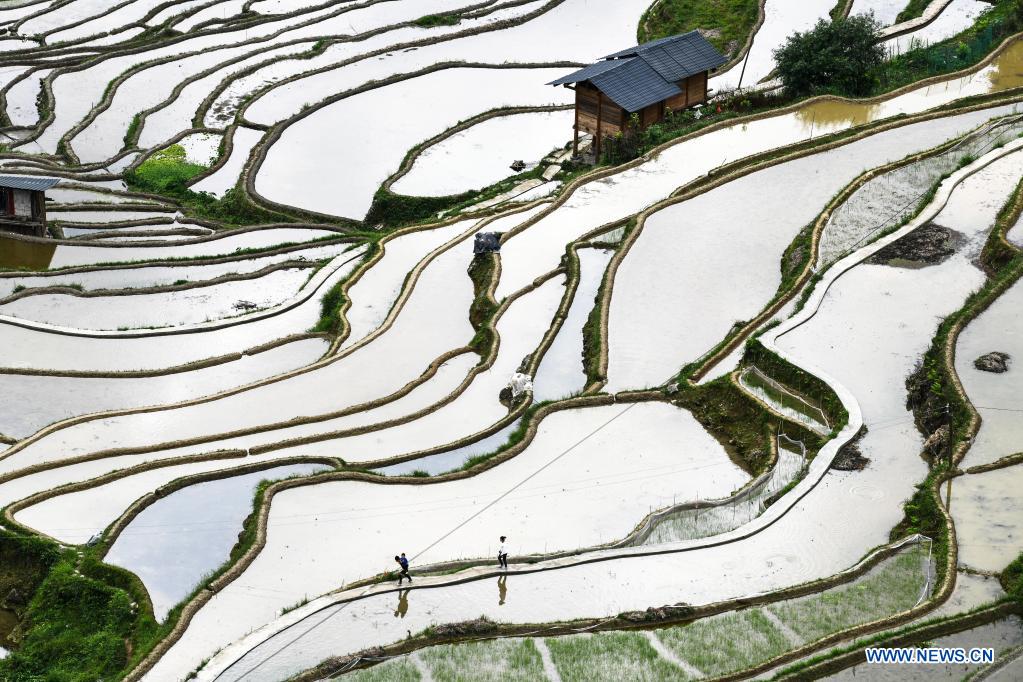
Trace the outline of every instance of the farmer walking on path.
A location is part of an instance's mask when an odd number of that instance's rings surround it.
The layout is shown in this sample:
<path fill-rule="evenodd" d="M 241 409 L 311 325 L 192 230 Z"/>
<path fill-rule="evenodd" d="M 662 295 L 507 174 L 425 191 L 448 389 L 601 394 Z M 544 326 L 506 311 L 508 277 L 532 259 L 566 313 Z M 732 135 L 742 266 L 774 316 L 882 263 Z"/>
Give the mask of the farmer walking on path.
<path fill-rule="evenodd" d="M 500 544 L 498 552 L 498 556 L 499 566 L 506 570 L 508 569 L 507 560 L 507 554 L 505 550 L 505 546 L 506 536 L 500 536 Z"/>
<path fill-rule="evenodd" d="M 401 553 L 400 557 L 395 555 L 394 560 L 400 565 L 400 569 L 398 585 L 401 585 L 404 578 L 407 578 L 411 585 L 412 579 L 408 572 L 409 563 L 404 553 Z"/>

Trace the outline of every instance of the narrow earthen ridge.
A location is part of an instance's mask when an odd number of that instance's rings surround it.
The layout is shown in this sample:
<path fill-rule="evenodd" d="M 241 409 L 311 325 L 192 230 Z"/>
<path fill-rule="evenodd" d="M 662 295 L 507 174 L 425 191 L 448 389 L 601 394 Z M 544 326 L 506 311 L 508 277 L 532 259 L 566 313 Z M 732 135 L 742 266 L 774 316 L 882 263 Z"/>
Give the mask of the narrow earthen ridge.
<path fill-rule="evenodd" d="M 48 203 L 47 210 L 51 212 L 61 212 L 72 213 L 78 211 L 99 211 L 115 213 L 122 211 L 147 211 L 159 213 L 171 213 L 174 209 L 166 204 L 149 202 L 145 203 L 122 202 L 114 203 L 86 202 L 60 203 Z M 82 224 L 88 226 L 90 222 Z"/>
<path fill-rule="evenodd" d="M 267 224 L 244 226 L 216 231 L 212 234 L 197 239 L 192 243 L 205 243 L 212 242 L 246 233 L 280 229 L 317 230 L 335 232 L 338 236 L 351 237 L 352 233 L 348 228 L 332 224 L 310 223 L 271 223 Z M 81 242 L 73 239 L 64 239 L 42 238 L 12 233 L 4 233 L 3 238 L 45 245 L 81 246 Z M 173 219 L 144 219 L 140 221 L 125 221 L 121 223 L 107 223 L 113 228 L 158 224 L 173 224 Z M 325 235 L 299 244 L 305 249 L 321 245 L 330 237 Z M 101 248 L 124 249 L 135 248 L 139 245 L 132 243 L 101 244 Z M 182 265 L 196 265 L 195 261 L 181 259 L 170 262 Z M 203 225 L 220 224 L 190 219 L 188 221 Z M 23 271 L 13 271 L 17 274 L 5 276 L 24 276 L 37 273 L 27 273 Z M 139 264 L 150 265 L 158 261 L 134 261 Z M 68 226 L 82 227 L 90 225 L 65 223 L 59 223 Z M 107 269 L 106 264 L 95 264 L 95 269 Z M 143 248 L 155 248 L 159 246 L 150 244 Z M 224 254 L 221 258 L 230 259 L 231 254 Z M 49 272 L 67 272 L 67 270 L 57 270 Z M 271 249 L 284 247 L 270 247 L 267 251 Z M 95 244 L 88 248 L 96 248 Z M 254 254 L 246 254 L 251 258 Z M 291 243 L 286 246 L 295 245 Z"/>
<path fill-rule="evenodd" d="M 152 245 L 173 246 L 191 243 L 196 238 L 210 235 L 209 231 L 185 227 L 171 229 L 142 231 L 124 228 L 107 231 L 101 230 L 93 233 L 76 235 L 70 239 L 75 241 L 90 244 L 98 243 L 102 244 L 107 242 L 129 237 L 141 239 L 132 240 L 131 243 L 139 246 Z M 159 237 L 174 237 L 176 236 L 184 237 L 184 239 L 159 239 Z"/>
<path fill-rule="evenodd" d="M 258 270 L 241 273 L 229 273 L 208 279 L 168 285 L 118 289 L 90 289 L 82 290 L 62 285 L 56 285 L 37 287 L 30 287 L 0 298 L 0 306 L 20 299 L 39 295 L 60 294 L 80 298 L 100 298 L 158 294 L 184 291 L 232 282 L 254 280 L 281 270 L 302 269 L 312 269 L 318 267 L 317 261 L 306 261 L 288 260 L 268 265 Z"/>
<path fill-rule="evenodd" d="M 348 261 L 333 264 L 345 256 L 343 254 L 335 257 L 329 265 L 314 273 L 313 277 L 302 286 L 294 296 L 272 307 L 250 313 L 242 317 L 156 328 L 108 331 L 88 330 L 77 328 L 65 327 L 32 321 L 7 315 L 0 316 L 0 323 L 64 337 L 108 339 L 135 339 L 168 336 L 188 336 L 194 334 L 200 334 L 247 324 L 260 320 L 277 317 L 308 303 L 323 290 L 327 282 L 345 266 Z"/>
<path fill-rule="evenodd" d="M 61 370 L 9 367 L 0 368 L 0 374 L 27 376 L 77 378 L 143 378 L 173 375 L 214 366 L 237 360 L 249 355 L 253 355 L 297 341 L 312 339 L 328 339 L 330 335 L 320 332 L 307 332 L 289 335 L 240 351 L 170 367 L 148 370 L 91 371 Z M 95 417 L 99 413 L 88 416 Z"/>
<path fill-rule="evenodd" d="M 242 174 L 244 190 L 251 201 L 258 206 L 281 212 L 292 212 L 296 211 L 325 220 L 354 220 L 343 216 L 333 215 L 287 205 L 268 199 L 259 193 L 255 186 L 257 176 L 271 147 L 276 143 L 287 129 L 307 117 L 319 112 L 337 102 L 371 90 L 448 69 L 545 69 L 561 67 L 570 68 L 581 67 L 580 63 L 567 61 L 508 63 L 497 64 L 482 62 L 448 61 L 436 63 L 416 71 L 394 75 L 376 81 L 372 81 L 329 97 L 271 126 L 268 133 L 254 146 Z"/>
<path fill-rule="evenodd" d="M 855 0 L 839 0 L 845 4 L 843 4 L 840 12 L 839 13 L 839 17 L 843 19 L 848 18 L 851 11 L 852 7 L 855 3 Z"/>
<path fill-rule="evenodd" d="M 1023 452 L 1019 452 L 1014 454 L 1005 456 L 993 462 L 970 467 L 965 470 L 964 474 L 978 474 L 1014 466 L 1023 462 Z"/>
<path fill-rule="evenodd" d="M 885 40 L 912 32 L 929 24 L 936 20 L 953 0 L 933 0 L 924 10 L 920 16 L 882 29 L 880 33 L 881 39 Z"/>
<path fill-rule="evenodd" d="M 96 55 L 84 55 L 49 64 L 54 70 L 42 80 L 45 110 L 47 115 L 39 121 L 30 135 L 20 140 L 16 146 L 22 146 L 38 139 L 55 120 L 54 98 L 52 83 L 59 76 L 82 71 L 108 59 L 141 54 L 151 50 L 153 46 L 149 41 L 135 44 L 106 46 Z M 316 8 L 303 8 L 285 14 L 259 17 L 245 25 L 227 24 L 204 31 L 204 35 L 215 35 L 233 33 L 256 24 L 296 17 Z M 159 43 L 161 47 L 168 47 L 188 40 L 195 36 L 188 33 L 183 34 L 165 39 Z M 108 89 L 104 98 L 97 106 L 108 108 L 117 88 L 112 84 Z M 257 44 L 260 39 L 254 39 L 248 43 Z M 8 53 L 7 57 L 11 58 L 13 53 Z M 298 26 L 293 24 L 292 29 Z M 188 54 L 199 54 L 195 52 Z"/>
<path fill-rule="evenodd" d="M 407 276 L 402 289 L 388 316 L 379 328 L 358 343 L 338 353 L 337 348 L 347 333 L 347 329 L 343 330 L 333 341 L 331 348 L 321 360 L 301 368 L 273 377 L 195 400 L 183 401 L 153 409 L 167 409 L 206 402 L 303 374 L 342 359 L 389 329 L 418 279 L 419 275 L 430 261 L 468 236 L 475 229 L 479 229 L 499 216 L 494 216 L 479 223 L 426 255 Z M 59 372 L 13 368 L 0 368 L 0 373 L 30 374 L 53 376 L 112 377 L 136 377 L 169 375 L 242 358 L 242 352 L 229 355 L 158 371 L 130 372 Z M 455 223 L 458 219 L 450 219 L 434 225 L 414 226 L 396 231 L 382 238 L 374 255 L 355 269 L 342 284 L 342 291 L 345 302 L 341 311 L 343 322 L 345 313 L 351 304 L 349 290 L 369 268 L 384 256 L 384 243 L 390 240 L 414 232 Z M 100 418 L 98 414 L 64 421 L 46 428 L 19 443 L 18 450 L 61 428 L 90 419 Z M 306 334 L 282 339 L 260 348 L 274 347 L 288 341 L 304 338 L 323 338 L 322 334 Z M 105 417 L 135 413 L 132 410 L 103 413 Z M 256 349 L 249 349 L 245 354 L 252 354 Z M 10 451 L 3 454 L 14 454 Z"/>
<path fill-rule="evenodd" d="M 547 106 L 506 106 L 492 109 L 467 119 L 416 145 L 407 152 L 398 170 L 382 183 L 381 189 L 389 190 L 394 183 L 409 172 L 423 152 L 440 142 L 490 119 L 529 113 L 542 113 L 569 110 L 574 109 L 574 105 L 551 105 Z"/>
<path fill-rule="evenodd" d="M 204 50 L 194 50 L 186 53 L 176 53 L 154 60 L 144 61 L 129 68 L 110 81 L 102 99 L 78 122 L 60 137 L 58 146 L 75 165 L 79 165 L 80 161 L 73 150 L 73 139 L 84 131 L 104 112 L 109 109 L 122 84 L 135 75 L 150 68 L 180 60 L 184 57 L 203 55 Z M 281 34 L 306 26 L 314 25 L 332 17 L 351 11 L 357 6 L 348 5 L 329 15 L 298 22 L 267 35 L 259 36 L 236 43 L 235 47 L 250 45 L 257 46 L 271 41 Z M 255 14 L 256 20 L 247 23 L 251 25 L 271 22 L 285 18 L 297 18 L 304 14 L 312 13 L 317 7 L 303 7 L 285 14 L 272 17 Z M 224 33 L 237 32 L 247 27 L 240 25 L 227 25 L 219 29 L 214 29 L 209 33 Z M 161 47 L 181 41 L 174 38 L 160 42 Z M 88 68 L 103 59 L 87 62 L 83 68 Z M 375 4 L 386 0 L 370 0 L 363 5 Z M 194 36 L 185 33 L 181 38 L 186 40 Z M 145 45 L 145 49 L 151 49 L 153 45 Z"/>
<path fill-rule="evenodd" d="M 287 77 L 247 94 L 236 111 L 236 122 L 244 121 L 247 109 L 254 102 L 273 90 L 292 82 L 392 52 L 418 48 L 521 25 L 544 14 L 566 0 L 548 0 L 544 5 L 526 14 L 470 29 L 385 46 Z M 354 36 L 345 37 L 329 36 L 329 45 L 365 40 L 401 27 L 415 26 L 414 20 L 383 27 Z M 231 84 L 226 78 L 207 97 L 199 107 L 193 122 L 197 124 L 205 118 L 216 101 Z M 251 75 L 275 62 L 268 60 L 238 72 L 232 80 Z M 496 10 L 497 6 L 491 1 L 471 6 L 481 10 Z M 500 7 L 511 7 L 529 4 L 533 0 L 516 0 Z"/>
<path fill-rule="evenodd" d="M 469 349 L 459 348 L 438 357 L 423 375 L 393 394 L 328 414 L 297 418 L 275 424 L 264 424 L 227 433 L 212 434 L 164 443 L 97 451 L 83 455 L 29 466 L 15 472 L 0 476 L 0 481 L 10 480 L 41 471 L 61 468 L 73 464 L 131 454 L 146 454 L 165 450 L 216 442 L 224 439 L 272 431 L 300 424 L 308 424 L 366 411 L 402 397 L 432 377 L 440 367 L 451 358 L 465 353 Z M 458 398 L 478 376 L 490 368 L 497 357 L 500 338 L 496 329 L 496 323 L 513 302 L 561 273 L 560 269 L 551 272 L 506 298 L 489 323 L 495 340 L 487 356 L 478 363 L 452 392 L 428 406 L 389 420 L 252 446 L 248 451 L 252 454 L 263 454 L 290 447 L 353 436 L 394 427 L 424 417 Z M 0 458 L 14 453 L 4 452 Z"/>
<path fill-rule="evenodd" d="M 68 267 L 37 271 L 15 270 L 0 270 L 0 279 L 46 278 L 66 275 L 125 269 L 137 269 L 153 267 L 185 267 L 223 264 L 275 256 L 318 247 L 344 243 L 359 243 L 358 238 L 345 236 L 304 243 L 294 243 L 283 246 L 273 246 L 267 249 L 237 255 L 233 254 L 180 259 L 101 263 L 89 265 Z M 5 233 L 3 238 L 42 244 L 52 244 L 55 240 L 25 236 L 12 233 Z"/>

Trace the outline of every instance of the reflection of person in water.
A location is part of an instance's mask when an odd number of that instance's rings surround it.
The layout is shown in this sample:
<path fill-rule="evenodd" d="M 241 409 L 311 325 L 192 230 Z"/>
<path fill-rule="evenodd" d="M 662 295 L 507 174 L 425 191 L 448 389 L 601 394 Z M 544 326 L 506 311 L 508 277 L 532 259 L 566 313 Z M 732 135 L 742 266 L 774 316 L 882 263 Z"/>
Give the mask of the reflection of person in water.
<path fill-rule="evenodd" d="M 399 601 L 394 616 L 400 618 L 404 618 L 408 610 L 408 594 L 411 590 L 408 589 L 404 590 L 399 590 L 398 593 Z"/>
<path fill-rule="evenodd" d="M 503 575 L 498 578 L 499 598 L 499 605 L 503 605 L 505 603 L 507 592 L 507 575 Z"/>

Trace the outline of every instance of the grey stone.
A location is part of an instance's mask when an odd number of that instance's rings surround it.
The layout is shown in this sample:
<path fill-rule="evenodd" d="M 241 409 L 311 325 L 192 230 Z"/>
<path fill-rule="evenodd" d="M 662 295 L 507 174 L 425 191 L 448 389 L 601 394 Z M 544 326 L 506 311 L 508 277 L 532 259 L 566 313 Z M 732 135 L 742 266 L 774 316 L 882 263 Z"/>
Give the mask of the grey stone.
<path fill-rule="evenodd" d="M 993 351 L 978 358 L 974 361 L 974 365 L 978 370 L 995 373 L 1003 373 L 1009 370 L 1009 366 L 1010 355 L 1006 353 L 997 351 Z"/>
<path fill-rule="evenodd" d="M 541 177 L 545 180 L 551 180 L 557 173 L 561 171 L 561 164 L 555 164 L 547 167 L 543 172 Z"/>

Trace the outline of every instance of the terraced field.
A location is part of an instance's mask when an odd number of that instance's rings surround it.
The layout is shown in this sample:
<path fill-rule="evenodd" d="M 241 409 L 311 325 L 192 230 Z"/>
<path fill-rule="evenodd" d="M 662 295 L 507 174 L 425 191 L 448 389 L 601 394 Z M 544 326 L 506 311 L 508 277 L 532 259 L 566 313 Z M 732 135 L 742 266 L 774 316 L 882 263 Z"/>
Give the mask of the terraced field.
<path fill-rule="evenodd" d="M 0 175 L 59 178 L 47 195 L 48 237 L 0 234 L 0 680 L 362 680 L 883 679 L 1014 679 L 1023 659 L 1023 499 L 1023 368 L 1023 56 L 1013 0 L 866 1 L 767 0 L 732 9 L 751 23 L 745 44 L 733 39 L 700 115 L 630 161 L 572 159 L 573 93 L 546 83 L 646 35 L 680 3 L 644 0 L 0 0 Z M 931 67 L 928 78 L 861 100 L 787 97 L 775 79 L 774 49 L 822 18 L 874 13 L 886 55 Z M 865 664 L 867 645 L 993 647 L 995 662 L 917 668 Z M 397 583 L 396 554 L 410 558 L 412 581 Z M 499 249 L 477 253 L 492 232 Z"/>

